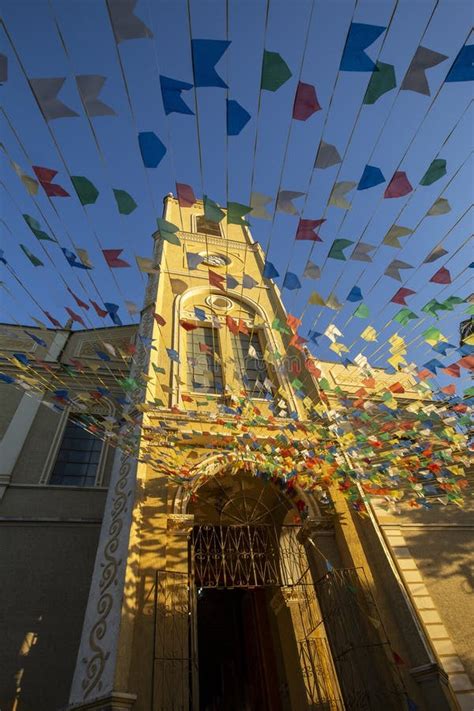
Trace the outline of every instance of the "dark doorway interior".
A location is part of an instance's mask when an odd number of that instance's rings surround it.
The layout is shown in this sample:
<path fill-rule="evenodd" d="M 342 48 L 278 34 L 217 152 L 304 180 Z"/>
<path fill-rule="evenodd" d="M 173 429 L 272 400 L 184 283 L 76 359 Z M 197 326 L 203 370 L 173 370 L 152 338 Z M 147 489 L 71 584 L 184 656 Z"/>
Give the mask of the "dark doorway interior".
<path fill-rule="evenodd" d="M 264 588 L 248 589 L 207 589 L 198 591 L 198 643 L 199 665 L 199 709 L 203 711 L 279 711 L 280 705 L 278 690 L 279 684 L 269 622 Z"/>

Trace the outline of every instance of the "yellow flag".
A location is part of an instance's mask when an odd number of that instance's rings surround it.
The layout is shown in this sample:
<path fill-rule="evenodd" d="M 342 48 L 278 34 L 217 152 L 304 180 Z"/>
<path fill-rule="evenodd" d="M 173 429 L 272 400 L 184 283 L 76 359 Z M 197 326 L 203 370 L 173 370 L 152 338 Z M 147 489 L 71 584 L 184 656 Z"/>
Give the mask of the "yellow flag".
<path fill-rule="evenodd" d="M 325 300 L 323 298 L 318 292 L 314 291 L 313 291 L 310 296 L 308 300 L 308 304 L 315 305 L 325 306 L 326 304 Z"/>
<path fill-rule="evenodd" d="M 375 329 L 371 326 L 367 326 L 364 330 L 360 335 L 360 336 L 363 340 L 370 341 L 376 341 L 377 339 L 377 333 Z"/>

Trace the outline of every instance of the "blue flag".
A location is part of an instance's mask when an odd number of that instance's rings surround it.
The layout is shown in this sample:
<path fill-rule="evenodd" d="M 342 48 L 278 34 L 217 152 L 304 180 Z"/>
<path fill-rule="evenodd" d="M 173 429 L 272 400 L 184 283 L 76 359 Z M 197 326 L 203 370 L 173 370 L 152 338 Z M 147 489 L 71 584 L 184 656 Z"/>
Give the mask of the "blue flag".
<path fill-rule="evenodd" d="M 215 65 L 220 59 L 230 44 L 230 41 L 223 40 L 203 39 L 192 39 L 192 51 L 194 78 L 194 83 L 196 87 L 211 87 L 228 88 L 226 84 L 217 73 L 215 69 Z"/>
<path fill-rule="evenodd" d="M 112 321 L 115 325 L 121 326 L 123 325 L 118 313 L 119 306 L 115 304 L 111 303 L 104 303 L 104 305 Z"/>
<path fill-rule="evenodd" d="M 235 100 L 227 100 L 227 136 L 235 136 L 240 134 L 240 133 L 251 118 L 250 114 Z"/>
<path fill-rule="evenodd" d="M 357 187 L 357 190 L 364 190 L 375 186 L 386 181 L 381 171 L 380 168 L 374 166 L 366 165 L 362 176 Z"/>
<path fill-rule="evenodd" d="M 85 265 L 79 261 L 77 255 L 71 251 L 66 248 L 61 248 L 67 260 L 71 267 L 88 270 L 92 268 Z"/>
<path fill-rule="evenodd" d="M 293 290 L 301 288 L 301 283 L 296 274 L 290 272 L 286 272 L 283 283 L 283 287 L 289 290 Z"/>
<path fill-rule="evenodd" d="M 353 302 L 361 301 L 363 298 L 363 294 L 362 296 L 361 290 L 358 286 L 354 286 L 349 293 L 347 297 L 346 297 L 348 301 Z"/>
<path fill-rule="evenodd" d="M 474 81 L 474 45 L 465 45 L 461 49 L 454 62 L 444 82 L 455 82 Z"/>
<path fill-rule="evenodd" d="M 271 262 L 267 261 L 265 261 L 265 263 L 263 271 L 263 277 L 268 278 L 275 278 L 279 276 L 279 273 Z"/>
<path fill-rule="evenodd" d="M 139 145 L 142 158 L 145 167 L 150 168 L 156 168 L 163 158 L 166 153 L 166 148 L 164 145 L 154 132 L 141 132 L 138 137 Z"/>
<path fill-rule="evenodd" d="M 386 27 L 365 24 L 361 23 L 352 23 L 350 27 L 340 64 L 340 71 L 369 72 L 377 71 L 376 65 L 364 51 L 367 48 L 385 31 Z"/>
<path fill-rule="evenodd" d="M 166 115 L 174 112 L 184 114 L 194 115 L 194 113 L 183 100 L 180 92 L 189 90 L 193 88 L 194 85 L 161 75 L 160 76 L 160 82 L 164 108 Z"/>

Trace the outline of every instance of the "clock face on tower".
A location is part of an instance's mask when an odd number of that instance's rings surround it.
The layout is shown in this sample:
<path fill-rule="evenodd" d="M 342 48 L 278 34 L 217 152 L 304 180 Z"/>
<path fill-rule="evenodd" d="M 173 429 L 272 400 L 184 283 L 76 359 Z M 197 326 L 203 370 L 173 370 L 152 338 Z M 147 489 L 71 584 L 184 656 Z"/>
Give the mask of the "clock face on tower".
<path fill-rule="evenodd" d="M 223 255 L 215 254 L 209 254 L 203 259 L 203 263 L 207 265 L 214 266 L 225 266 L 229 263 L 229 259 Z"/>

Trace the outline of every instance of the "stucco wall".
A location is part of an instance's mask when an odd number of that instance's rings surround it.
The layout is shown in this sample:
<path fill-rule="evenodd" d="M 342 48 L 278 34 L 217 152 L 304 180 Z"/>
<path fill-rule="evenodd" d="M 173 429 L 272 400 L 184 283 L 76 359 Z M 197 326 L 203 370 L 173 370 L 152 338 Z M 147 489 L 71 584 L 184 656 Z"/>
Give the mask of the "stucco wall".
<path fill-rule="evenodd" d="M 0 383 L 0 440 L 4 436 L 9 424 L 24 393 L 22 389 L 12 387 L 11 385 Z"/>
<path fill-rule="evenodd" d="M 0 525 L 0 636 L 0 708 L 5 711 L 54 711 L 67 704 L 72 675 L 75 663 L 99 533 L 99 526 L 90 524 L 50 524 L 44 525 Z"/>

